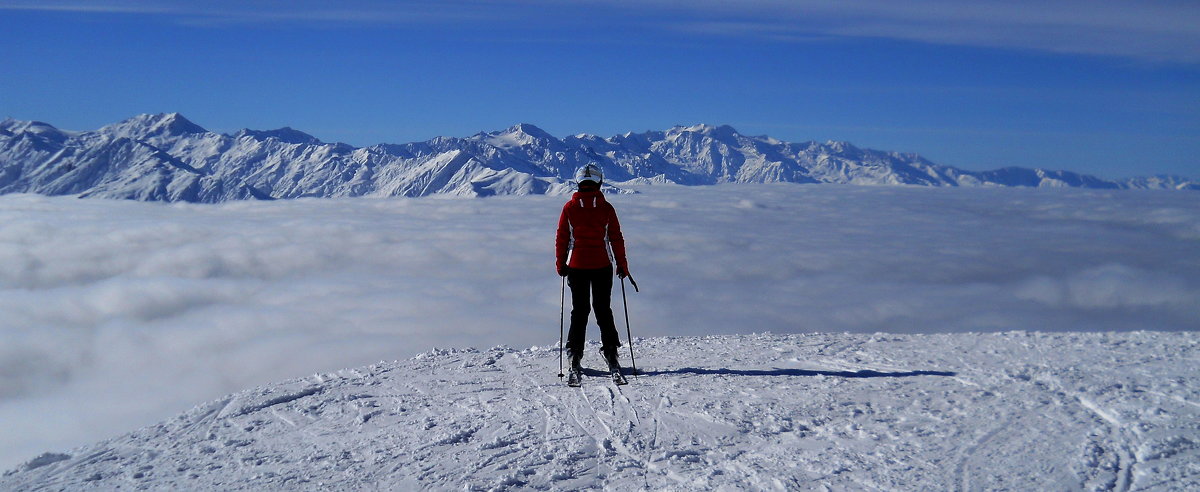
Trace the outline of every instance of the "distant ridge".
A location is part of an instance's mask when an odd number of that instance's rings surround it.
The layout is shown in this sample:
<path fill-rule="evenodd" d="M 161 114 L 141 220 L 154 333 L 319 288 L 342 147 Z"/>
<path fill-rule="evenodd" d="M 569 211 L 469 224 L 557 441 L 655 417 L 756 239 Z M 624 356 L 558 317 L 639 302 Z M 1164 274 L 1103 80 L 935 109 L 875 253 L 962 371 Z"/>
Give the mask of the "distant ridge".
<path fill-rule="evenodd" d="M 935 164 L 915 154 L 861 149 L 843 141 L 788 143 L 765 136 L 744 136 L 729 126 L 697 125 L 604 138 L 587 134 L 557 138 L 529 123 L 463 138 L 439 137 L 423 142 L 355 147 L 341 143 L 327 143 L 293 128 L 263 131 L 245 129 L 230 135 L 211 132 L 176 113 L 137 116 L 93 131 L 65 132 L 45 123 L 10 119 L 0 122 L 0 193 L 28 193 L 152 201 L 216 203 L 229 200 L 309 197 L 420 196 L 439 194 L 466 196 L 553 194 L 568 192 L 571 172 L 585 163 L 599 163 L 610 183 L 671 183 L 687 185 L 788 182 L 875 185 L 1071 187 L 1117 189 L 1200 189 L 1200 182 L 1170 175 L 1113 181 L 1072 172 L 1012 167 L 979 173 Z"/>

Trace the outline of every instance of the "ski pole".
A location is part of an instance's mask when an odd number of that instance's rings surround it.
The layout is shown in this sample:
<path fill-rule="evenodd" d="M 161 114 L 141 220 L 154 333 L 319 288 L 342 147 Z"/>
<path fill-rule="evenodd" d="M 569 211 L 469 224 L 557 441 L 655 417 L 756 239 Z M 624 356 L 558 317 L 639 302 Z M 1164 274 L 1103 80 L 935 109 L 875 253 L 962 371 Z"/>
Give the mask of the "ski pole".
<path fill-rule="evenodd" d="M 632 374 L 636 377 L 638 373 L 636 366 L 636 360 L 634 356 L 633 341 L 629 320 L 627 300 L 626 296 L 624 278 L 621 278 L 621 284 L 623 305 L 627 329 L 627 338 L 629 345 L 631 357 Z M 627 275 L 636 292 L 640 292 L 632 276 Z"/>
<path fill-rule="evenodd" d="M 561 379 L 564 376 L 563 371 L 563 330 L 565 306 L 565 288 L 566 278 L 565 275 L 562 279 L 562 289 L 560 295 L 560 345 L 559 356 L 560 370 L 557 376 Z"/>

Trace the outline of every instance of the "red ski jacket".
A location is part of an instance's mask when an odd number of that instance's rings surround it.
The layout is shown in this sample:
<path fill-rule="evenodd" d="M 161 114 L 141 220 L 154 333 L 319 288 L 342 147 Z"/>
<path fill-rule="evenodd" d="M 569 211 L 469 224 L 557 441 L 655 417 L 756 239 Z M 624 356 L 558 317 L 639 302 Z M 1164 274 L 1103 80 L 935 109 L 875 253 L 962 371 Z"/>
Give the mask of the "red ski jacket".
<path fill-rule="evenodd" d="M 608 247 L 610 245 L 612 254 L 620 271 L 628 272 L 624 241 L 615 210 L 605 199 L 600 190 L 590 192 L 576 192 L 564 206 L 559 221 L 555 243 L 556 251 L 556 265 L 561 272 L 564 266 L 581 269 L 605 268 L 611 264 Z"/>

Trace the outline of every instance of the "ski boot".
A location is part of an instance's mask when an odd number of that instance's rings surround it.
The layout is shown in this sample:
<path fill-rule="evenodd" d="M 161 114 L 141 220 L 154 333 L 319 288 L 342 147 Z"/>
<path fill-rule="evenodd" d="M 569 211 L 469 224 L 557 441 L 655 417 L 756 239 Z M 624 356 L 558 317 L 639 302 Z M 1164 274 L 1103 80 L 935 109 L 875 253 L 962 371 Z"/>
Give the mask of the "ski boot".
<path fill-rule="evenodd" d="M 582 379 L 583 371 L 581 365 L 581 360 L 582 354 L 568 350 L 568 357 L 570 362 L 570 366 L 568 370 L 567 383 L 568 387 L 580 387 Z"/>
<path fill-rule="evenodd" d="M 603 350 L 602 348 L 601 353 L 608 365 L 609 371 L 615 385 L 624 385 L 628 383 L 626 379 L 621 372 L 621 368 L 618 362 L 616 350 Z"/>

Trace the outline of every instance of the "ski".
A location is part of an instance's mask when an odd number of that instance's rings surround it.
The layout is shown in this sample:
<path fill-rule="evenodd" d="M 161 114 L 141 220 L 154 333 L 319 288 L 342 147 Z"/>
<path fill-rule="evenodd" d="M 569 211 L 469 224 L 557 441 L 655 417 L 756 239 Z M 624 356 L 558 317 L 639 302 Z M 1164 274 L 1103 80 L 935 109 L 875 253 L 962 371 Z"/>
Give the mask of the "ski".
<path fill-rule="evenodd" d="M 582 383 L 582 371 L 569 370 L 567 374 L 567 386 L 572 387 L 581 387 Z M 628 381 L 618 368 L 617 370 L 610 371 L 611 378 L 614 384 L 619 385 L 624 385 L 628 384 Z"/>

